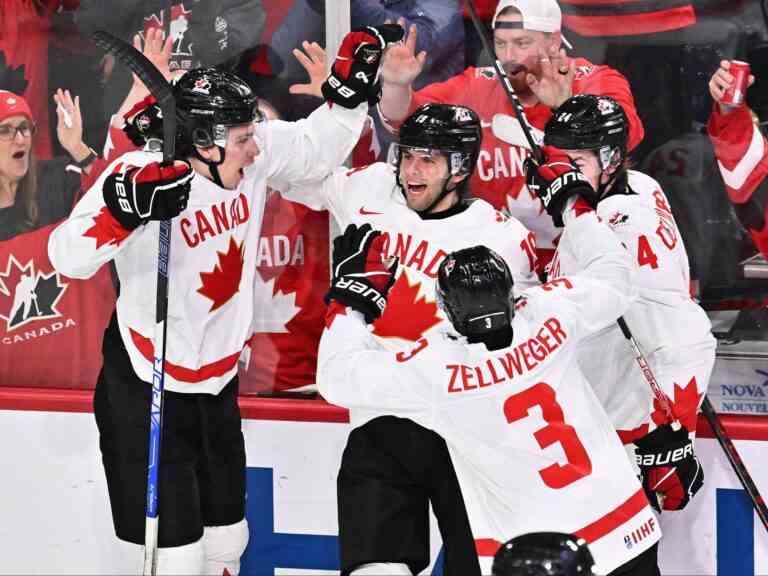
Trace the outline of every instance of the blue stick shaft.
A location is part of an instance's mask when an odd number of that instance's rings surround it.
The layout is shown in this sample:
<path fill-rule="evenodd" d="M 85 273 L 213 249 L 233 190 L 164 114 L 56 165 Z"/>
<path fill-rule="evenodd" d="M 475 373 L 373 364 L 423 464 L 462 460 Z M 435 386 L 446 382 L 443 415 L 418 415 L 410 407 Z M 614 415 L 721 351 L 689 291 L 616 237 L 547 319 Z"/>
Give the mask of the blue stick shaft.
<path fill-rule="evenodd" d="M 150 418 L 146 514 L 144 572 L 145 576 L 156 575 L 159 519 L 158 504 L 159 480 L 163 406 L 167 325 L 168 285 L 168 274 L 170 251 L 171 220 L 161 221 L 159 227 L 159 238 L 156 303 L 156 323 L 154 335 L 154 356 L 152 391 Z"/>

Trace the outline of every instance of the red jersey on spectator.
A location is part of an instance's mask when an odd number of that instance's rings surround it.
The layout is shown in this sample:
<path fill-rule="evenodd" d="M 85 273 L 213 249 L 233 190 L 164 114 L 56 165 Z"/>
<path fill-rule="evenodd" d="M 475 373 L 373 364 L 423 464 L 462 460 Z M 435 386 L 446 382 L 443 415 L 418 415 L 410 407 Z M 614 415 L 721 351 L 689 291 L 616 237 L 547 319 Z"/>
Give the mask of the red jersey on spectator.
<path fill-rule="evenodd" d="M 745 106 L 737 108 L 726 114 L 721 113 L 719 106 L 714 105 L 707 127 L 727 193 L 742 223 L 749 232 L 756 246 L 764 256 L 768 256 L 768 225 L 766 221 L 768 186 L 761 186 L 768 172 L 768 143 L 752 119 L 750 109 Z"/>

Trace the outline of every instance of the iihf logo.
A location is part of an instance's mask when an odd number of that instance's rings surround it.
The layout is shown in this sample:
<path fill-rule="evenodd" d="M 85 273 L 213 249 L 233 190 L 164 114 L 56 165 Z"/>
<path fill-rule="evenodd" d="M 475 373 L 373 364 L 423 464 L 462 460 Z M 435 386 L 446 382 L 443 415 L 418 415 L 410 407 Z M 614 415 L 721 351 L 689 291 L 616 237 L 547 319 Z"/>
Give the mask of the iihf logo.
<path fill-rule="evenodd" d="M 23 267 L 14 256 L 10 255 L 5 271 L 0 273 L 0 317 L 6 321 L 6 328 L 8 332 L 15 330 L 33 321 L 56 318 L 63 316 L 55 307 L 64 293 L 68 285 L 61 282 L 58 274 L 53 270 L 49 275 L 35 269 L 34 262 L 31 258 Z"/>

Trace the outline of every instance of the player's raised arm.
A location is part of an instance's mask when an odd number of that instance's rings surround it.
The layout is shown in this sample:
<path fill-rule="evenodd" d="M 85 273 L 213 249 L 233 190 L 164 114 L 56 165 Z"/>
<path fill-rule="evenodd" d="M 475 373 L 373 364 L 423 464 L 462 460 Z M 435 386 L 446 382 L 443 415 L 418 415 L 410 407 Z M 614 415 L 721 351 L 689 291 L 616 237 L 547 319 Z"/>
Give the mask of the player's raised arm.
<path fill-rule="evenodd" d="M 262 140 L 269 155 L 268 176 L 270 187 L 284 191 L 290 184 L 314 182 L 324 177 L 341 164 L 353 149 L 364 126 L 369 104 L 374 104 L 378 101 L 380 89 L 377 77 L 380 62 L 385 49 L 389 44 L 397 42 L 402 38 L 403 30 L 399 25 L 385 24 L 377 26 L 371 26 L 346 34 L 330 73 L 321 89 L 326 102 L 305 119 L 295 122 L 274 121 L 265 123 L 256 134 L 257 141 Z"/>
<path fill-rule="evenodd" d="M 539 166 L 532 160 L 527 161 L 526 169 L 529 188 L 537 193 L 556 226 L 565 226 L 572 238 L 574 256 L 580 264 L 581 274 L 559 278 L 530 292 L 538 297 L 528 298 L 529 304 L 561 307 L 565 313 L 571 314 L 582 335 L 594 332 L 611 324 L 626 311 L 632 301 L 635 291 L 632 284 L 634 268 L 630 255 L 613 232 L 597 218 L 595 211 L 588 199 L 593 200 L 596 193 L 586 178 L 566 154 L 552 147 L 544 147 L 545 160 Z M 557 291 L 560 297 L 555 300 L 547 298 L 538 298 L 539 290 L 543 294 Z"/>

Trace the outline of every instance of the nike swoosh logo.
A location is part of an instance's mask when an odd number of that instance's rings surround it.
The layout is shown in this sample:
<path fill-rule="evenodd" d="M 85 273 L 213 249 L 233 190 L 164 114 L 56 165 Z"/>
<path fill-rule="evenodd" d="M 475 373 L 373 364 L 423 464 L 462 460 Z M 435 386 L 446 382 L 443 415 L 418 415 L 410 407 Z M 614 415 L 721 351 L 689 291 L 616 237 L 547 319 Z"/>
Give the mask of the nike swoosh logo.
<path fill-rule="evenodd" d="M 382 215 L 382 213 L 373 211 L 369 211 L 362 207 L 358 210 L 361 215 Z"/>
<path fill-rule="evenodd" d="M 485 128 L 486 127 L 491 127 L 493 123 L 484 121 L 481 120 L 480 125 L 481 123 L 481 127 Z"/>

